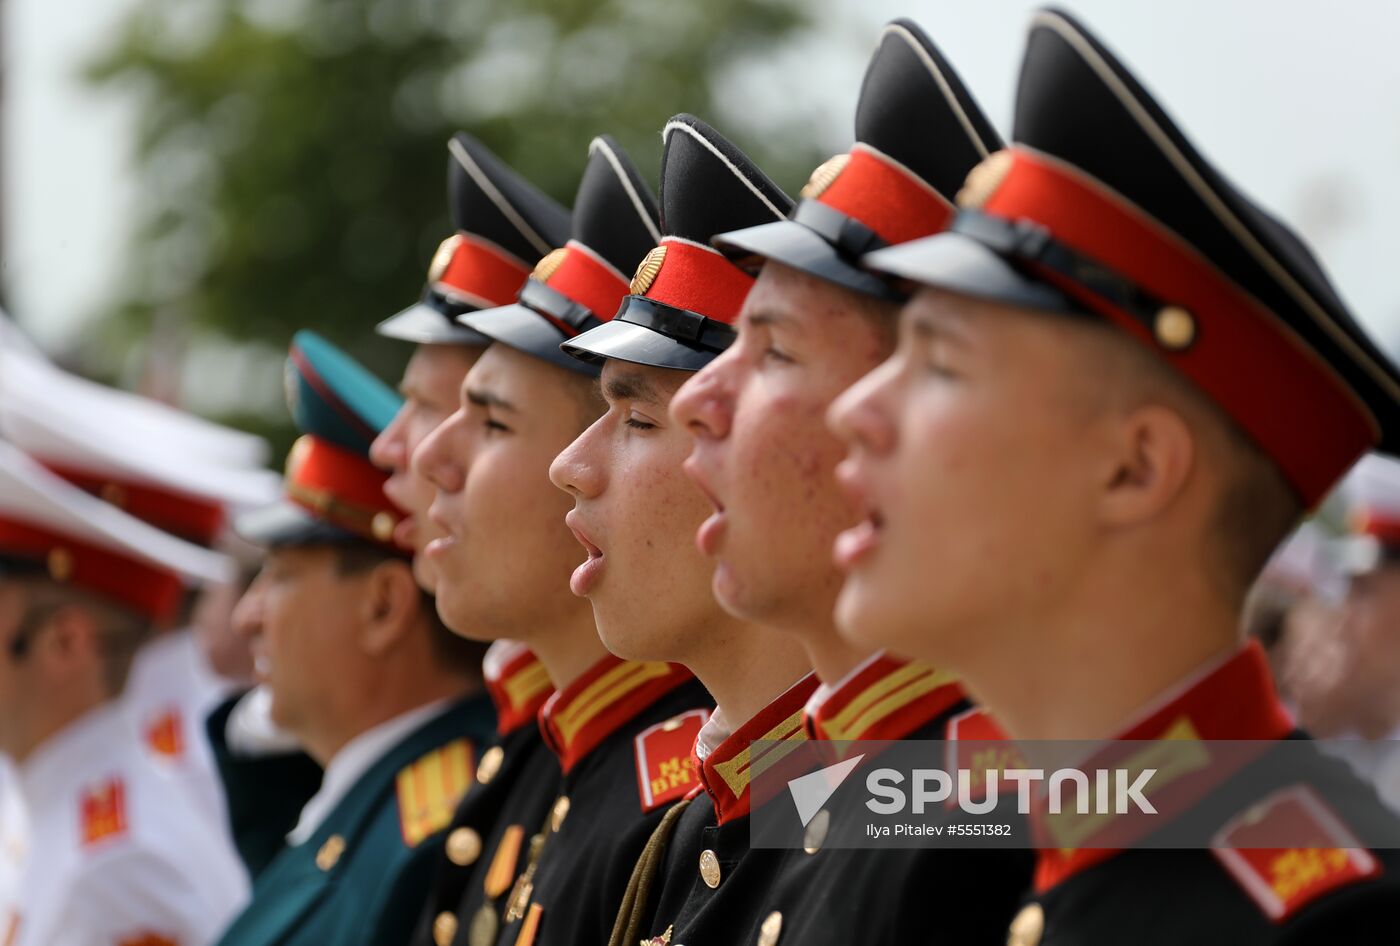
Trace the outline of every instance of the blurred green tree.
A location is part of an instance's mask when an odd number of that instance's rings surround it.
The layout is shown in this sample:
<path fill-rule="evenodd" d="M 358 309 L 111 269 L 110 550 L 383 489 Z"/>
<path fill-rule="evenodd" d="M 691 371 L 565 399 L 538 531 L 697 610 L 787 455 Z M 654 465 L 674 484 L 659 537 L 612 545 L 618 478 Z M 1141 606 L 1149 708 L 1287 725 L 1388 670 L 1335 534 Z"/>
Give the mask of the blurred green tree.
<path fill-rule="evenodd" d="M 396 377 L 406 347 L 377 343 L 371 326 L 415 298 L 433 249 L 446 234 L 444 142 L 457 128 L 469 129 L 536 184 L 568 204 L 591 136 L 613 133 L 654 176 L 663 120 L 681 110 L 722 119 L 713 77 L 803 29 L 808 19 L 800 0 L 708 0 L 704 4 L 643 0 L 138 0 L 136 9 L 86 69 L 88 81 L 138 97 L 139 219 L 107 336 L 97 344 L 158 351 L 163 335 L 187 333 L 171 350 L 208 338 L 263 342 L 282 351 L 296 328 L 315 327 L 387 377 Z M 776 127 L 771 138 L 741 142 L 777 181 L 794 189 L 821 157 L 804 128 Z"/>

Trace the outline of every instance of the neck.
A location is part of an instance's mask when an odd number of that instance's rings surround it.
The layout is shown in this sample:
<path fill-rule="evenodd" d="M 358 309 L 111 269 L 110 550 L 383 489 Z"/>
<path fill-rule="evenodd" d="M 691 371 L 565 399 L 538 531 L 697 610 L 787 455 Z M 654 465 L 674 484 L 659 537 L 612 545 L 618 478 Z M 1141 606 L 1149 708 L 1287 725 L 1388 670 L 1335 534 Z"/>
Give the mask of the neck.
<path fill-rule="evenodd" d="M 608 653 L 597 633 L 590 606 L 585 603 L 584 609 L 568 621 L 550 628 L 548 632 L 531 636 L 527 643 L 544 667 L 555 690 L 561 690 L 573 682 Z"/>
<path fill-rule="evenodd" d="M 1012 738 L 1034 740 L 1111 738 L 1119 733 L 1145 705 L 1198 668 L 1238 647 L 1238 616 L 1203 582 L 1191 589 L 1186 582 L 1171 584 L 1157 580 L 1118 585 L 1098 583 L 1095 588 L 1113 590 L 1080 600 L 1093 602 L 1038 615 L 1017 624 L 968 631 L 968 639 L 997 642 L 959 663 L 968 689 Z"/>
<path fill-rule="evenodd" d="M 708 632 L 693 637 L 705 644 L 683 660 L 709 692 L 726 718 L 737 725 L 751 719 L 811 669 L 807 653 L 791 635 L 764 626 L 732 619 L 727 617 Z"/>
<path fill-rule="evenodd" d="M 308 754 L 323 768 L 354 739 L 376 727 L 408 712 L 445 699 L 459 699 L 468 694 L 468 683 L 460 677 L 439 673 L 422 673 L 411 685 L 387 686 L 368 686 L 357 688 L 354 708 L 342 707 L 333 724 L 317 734 L 295 734 Z"/>
<path fill-rule="evenodd" d="M 801 641 L 818 678 L 825 684 L 835 684 L 846 676 L 874 652 L 852 645 L 839 636 L 833 624 L 827 623 L 815 631 L 809 630 L 801 635 Z"/>

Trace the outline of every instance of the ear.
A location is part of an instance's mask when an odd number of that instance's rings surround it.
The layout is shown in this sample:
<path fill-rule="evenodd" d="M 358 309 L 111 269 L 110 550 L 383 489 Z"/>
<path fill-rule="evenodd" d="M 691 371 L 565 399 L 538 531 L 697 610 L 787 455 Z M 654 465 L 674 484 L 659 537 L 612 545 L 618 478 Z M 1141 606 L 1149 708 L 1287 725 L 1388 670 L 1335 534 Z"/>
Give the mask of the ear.
<path fill-rule="evenodd" d="M 416 626 L 420 611 L 421 593 L 407 562 L 395 560 L 380 563 L 367 573 L 361 603 L 363 610 L 360 646 L 367 655 L 375 657 L 383 656 L 390 651 Z"/>
<path fill-rule="evenodd" d="M 1196 452 L 1196 437 L 1180 413 L 1159 405 L 1146 405 L 1135 409 L 1120 419 L 1113 434 L 1116 449 L 1106 472 L 1099 506 L 1102 521 L 1109 526 L 1129 526 L 1152 519 L 1170 507 L 1180 496 L 1191 472 Z"/>

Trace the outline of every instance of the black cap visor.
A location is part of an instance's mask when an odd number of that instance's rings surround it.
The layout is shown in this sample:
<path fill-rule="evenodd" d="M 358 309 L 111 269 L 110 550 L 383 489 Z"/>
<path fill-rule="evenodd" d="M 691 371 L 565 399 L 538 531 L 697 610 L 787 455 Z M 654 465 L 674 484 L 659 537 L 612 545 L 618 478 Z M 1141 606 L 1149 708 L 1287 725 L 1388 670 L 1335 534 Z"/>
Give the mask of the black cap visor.
<path fill-rule="evenodd" d="M 504 344 L 570 371 L 595 376 L 599 373 L 597 367 L 570 357 L 560 351 L 560 345 L 568 336 L 545 316 L 520 302 L 509 305 L 467 313 L 458 318 L 462 324 L 496 342 Z"/>
<path fill-rule="evenodd" d="M 946 232 L 876 251 L 863 257 L 862 264 L 872 271 L 976 298 L 1007 303 L 1015 306 L 1052 312 L 1083 313 L 1084 309 L 1050 285 L 1021 273 L 1001 256 L 977 240 L 960 233 Z"/>
<path fill-rule="evenodd" d="M 654 301 L 642 296 L 628 296 L 614 319 L 560 345 L 561 350 L 575 359 L 597 365 L 610 358 L 648 366 L 697 372 L 724 351 L 735 338 L 734 329 L 725 323 Z"/>
<path fill-rule="evenodd" d="M 491 339 L 455 321 L 456 316 L 471 309 L 469 307 L 429 298 L 430 293 L 425 293 L 425 299 L 408 307 L 379 323 L 374 331 L 381 336 L 422 344 L 454 344 L 484 346 L 490 344 Z"/>
<path fill-rule="evenodd" d="M 847 289 L 884 300 L 901 301 L 902 295 L 887 282 L 860 268 L 859 257 L 840 251 L 815 230 L 794 220 L 782 220 L 721 234 L 712 241 L 714 246 L 733 262 L 751 272 L 757 271 L 763 260 L 771 260 Z"/>

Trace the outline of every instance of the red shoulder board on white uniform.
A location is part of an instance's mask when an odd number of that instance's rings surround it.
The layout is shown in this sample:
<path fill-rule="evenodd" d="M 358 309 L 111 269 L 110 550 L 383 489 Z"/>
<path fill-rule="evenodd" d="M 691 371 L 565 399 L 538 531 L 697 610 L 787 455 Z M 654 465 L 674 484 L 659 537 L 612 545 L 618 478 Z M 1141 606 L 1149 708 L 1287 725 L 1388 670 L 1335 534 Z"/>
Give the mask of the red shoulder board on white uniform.
<path fill-rule="evenodd" d="M 143 735 L 149 748 L 159 756 L 176 761 L 184 755 L 183 725 L 180 710 L 176 707 L 170 707 L 150 721 L 145 728 Z"/>
<path fill-rule="evenodd" d="M 670 802 L 679 800 L 700 784 L 692 752 L 696 737 L 709 716 L 709 710 L 692 709 L 645 729 L 634 738 L 639 795 L 643 813 L 650 812 Z"/>
<path fill-rule="evenodd" d="M 84 847 L 92 846 L 107 839 L 124 835 L 128 829 L 127 813 L 124 782 L 120 777 L 114 777 L 85 791 L 80 799 L 80 839 Z"/>
<path fill-rule="evenodd" d="M 1212 850 L 1219 861 L 1272 921 L 1280 923 L 1308 904 L 1337 889 L 1381 874 L 1381 865 L 1316 793 L 1304 786 L 1293 786 L 1274 793 L 1227 823 L 1214 838 Z M 1263 847 L 1272 838 L 1275 845 L 1281 836 L 1298 841 L 1300 847 Z"/>

